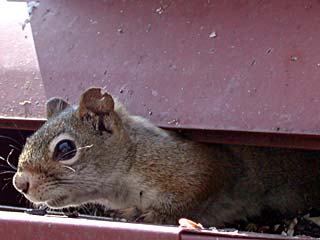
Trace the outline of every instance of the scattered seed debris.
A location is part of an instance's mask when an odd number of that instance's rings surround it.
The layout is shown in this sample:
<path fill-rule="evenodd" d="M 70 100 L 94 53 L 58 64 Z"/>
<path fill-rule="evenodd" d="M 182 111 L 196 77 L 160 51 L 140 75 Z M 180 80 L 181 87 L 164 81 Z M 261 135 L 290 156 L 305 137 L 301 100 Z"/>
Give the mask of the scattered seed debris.
<path fill-rule="evenodd" d="M 268 54 L 270 54 L 272 50 L 270 47 L 266 52 Z"/>
<path fill-rule="evenodd" d="M 173 125 L 179 125 L 180 122 L 179 119 L 174 119 L 168 122 L 167 123 L 167 124 L 171 125 L 175 124 Z"/>
<path fill-rule="evenodd" d="M 93 23 L 93 25 L 98 23 L 98 21 L 93 19 L 91 19 L 89 20 L 92 25 Z"/>
<path fill-rule="evenodd" d="M 209 34 L 209 38 L 216 38 L 217 36 L 216 32 L 214 31 Z"/>
<path fill-rule="evenodd" d="M 156 90 L 152 90 L 151 92 L 152 96 L 156 97 L 157 95 L 158 97 L 158 92 Z"/>
<path fill-rule="evenodd" d="M 290 60 L 293 62 L 294 62 L 298 61 L 298 57 L 296 56 L 291 56 Z"/>
<path fill-rule="evenodd" d="M 209 53 L 211 54 L 215 53 L 215 49 L 214 48 L 210 48 L 212 49 L 209 49 Z"/>
<path fill-rule="evenodd" d="M 21 102 L 19 102 L 19 106 L 20 105 L 24 107 L 24 117 L 25 117 L 27 118 L 30 113 L 30 108 L 29 106 L 31 105 L 31 101 L 27 100 Z"/>
<path fill-rule="evenodd" d="M 160 6 L 160 7 L 156 9 L 156 14 L 157 12 L 160 16 L 164 11 L 164 10 L 162 6 Z"/>
<path fill-rule="evenodd" d="M 46 9 L 46 11 L 40 16 L 43 17 L 52 11 L 50 9 Z"/>
<path fill-rule="evenodd" d="M 26 18 L 28 19 L 25 19 L 23 23 L 20 23 L 23 31 L 29 22 L 30 24 L 30 18 Z"/>
<path fill-rule="evenodd" d="M 20 102 L 19 101 L 19 105 L 26 106 L 24 105 L 31 104 L 31 101 L 27 100 L 24 101 Z"/>
<path fill-rule="evenodd" d="M 32 15 L 34 10 L 40 5 L 40 1 L 30 1 L 27 3 L 28 13 L 30 17 Z"/>
<path fill-rule="evenodd" d="M 202 225 L 200 223 L 196 223 L 190 220 L 185 218 L 180 218 L 178 222 L 179 222 L 179 227 L 184 228 L 198 229 L 202 230 L 200 229 L 204 229 Z"/>
<path fill-rule="evenodd" d="M 240 231 L 247 231 L 260 233 L 277 234 L 290 237 L 297 236 L 307 236 L 319 238 L 320 236 L 320 209 L 311 208 L 309 211 L 301 213 L 292 218 L 288 218 L 280 213 L 272 210 L 268 210 L 263 216 L 258 217 L 254 217 L 249 220 L 245 220 L 241 221 L 231 224 L 227 224 L 216 230 L 219 231 L 223 231 L 226 229 L 234 228 Z"/>
<path fill-rule="evenodd" d="M 169 7 L 171 3 L 170 2 L 166 3 L 165 4 L 163 0 L 160 2 L 160 7 L 159 7 L 154 11 L 160 15 L 164 13 L 165 10 Z"/>
<path fill-rule="evenodd" d="M 178 67 L 174 64 L 169 64 L 169 68 L 172 70 L 176 70 L 177 68 Z"/>
<path fill-rule="evenodd" d="M 146 32 L 150 32 L 151 30 L 151 24 L 148 24 L 146 30 Z"/>

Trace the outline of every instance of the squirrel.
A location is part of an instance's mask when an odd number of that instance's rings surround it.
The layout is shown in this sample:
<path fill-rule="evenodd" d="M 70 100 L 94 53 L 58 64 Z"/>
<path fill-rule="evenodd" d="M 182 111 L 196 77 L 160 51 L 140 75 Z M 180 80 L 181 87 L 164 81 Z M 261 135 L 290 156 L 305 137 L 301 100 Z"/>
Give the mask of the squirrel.
<path fill-rule="evenodd" d="M 89 88 L 81 95 L 79 105 L 73 106 L 61 98 L 52 98 L 46 102 L 48 121 L 28 139 L 19 158 L 18 169 L 13 179 L 14 187 L 34 204 L 44 204 L 51 208 L 56 209 L 77 206 L 88 203 L 97 203 L 114 210 L 114 217 L 123 218 L 131 222 L 140 222 L 158 224 L 177 224 L 178 219 L 182 217 L 194 220 L 205 226 L 215 226 L 258 215 L 266 206 L 286 214 L 295 213 L 313 207 L 320 206 L 320 156 L 319 151 L 294 150 L 249 146 L 198 143 L 184 138 L 176 133 L 161 129 L 142 117 L 130 115 L 122 105 L 108 93 L 99 88 Z"/>

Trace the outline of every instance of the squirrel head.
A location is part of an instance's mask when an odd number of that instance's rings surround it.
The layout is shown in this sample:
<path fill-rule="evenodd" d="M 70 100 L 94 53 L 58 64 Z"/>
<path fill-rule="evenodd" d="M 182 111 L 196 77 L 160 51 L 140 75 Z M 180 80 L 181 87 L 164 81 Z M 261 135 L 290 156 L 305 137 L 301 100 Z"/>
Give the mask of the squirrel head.
<path fill-rule="evenodd" d="M 28 139 L 19 158 L 18 170 L 14 177 L 13 182 L 16 189 L 25 195 L 31 202 L 45 204 L 53 208 L 59 208 L 77 205 L 88 202 L 93 202 L 101 198 L 101 194 L 109 190 L 108 182 L 127 167 L 125 161 L 130 141 L 126 133 L 121 120 L 115 109 L 115 104 L 112 96 L 107 93 L 102 93 L 100 88 L 90 88 L 81 95 L 79 105 L 74 107 L 62 99 L 58 98 L 52 98 L 46 103 L 48 121 Z"/>

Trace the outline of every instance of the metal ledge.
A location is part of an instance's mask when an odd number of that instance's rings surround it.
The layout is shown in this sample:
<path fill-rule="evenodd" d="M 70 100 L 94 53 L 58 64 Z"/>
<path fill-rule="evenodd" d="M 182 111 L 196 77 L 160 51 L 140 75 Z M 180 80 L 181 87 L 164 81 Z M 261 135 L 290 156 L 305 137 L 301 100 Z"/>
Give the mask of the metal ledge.
<path fill-rule="evenodd" d="M 297 148 L 305 149 L 320 150 L 320 136 L 315 134 L 295 134 L 291 133 L 269 132 L 246 131 L 226 130 L 214 130 L 194 128 L 169 127 L 164 125 L 159 127 L 169 130 L 178 132 L 195 141 L 211 143 L 237 144 L 274 147 Z M 35 118 L 10 118 L 0 117 L 0 129 L 26 130 L 33 131 L 37 130 L 47 119 Z"/>
<path fill-rule="evenodd" d="M 61 240 L 80 239 L 97 239 L 101 240 L 106 239 L 129 239 L 133 240 L 137 239 L 142 240 L 154 239 L 161 240 L 206 239 L 294 239 L 298 238 L 293 238 L 276 235 L 230 232 L 223 232 L 203 230 L 184 229 L 177 227 L 127 223 L 91 220 L 52 216 L 35 216 L 24 213 L 12 212 L 0 212 L 0 233 L 1 239 L 11 240 L 17 240 L 21 239 L 25 240 L 30 239 L 34 240 L 41 239 Z M 307 239 L 307 237 L 301 237 L 300 239 Z"/>

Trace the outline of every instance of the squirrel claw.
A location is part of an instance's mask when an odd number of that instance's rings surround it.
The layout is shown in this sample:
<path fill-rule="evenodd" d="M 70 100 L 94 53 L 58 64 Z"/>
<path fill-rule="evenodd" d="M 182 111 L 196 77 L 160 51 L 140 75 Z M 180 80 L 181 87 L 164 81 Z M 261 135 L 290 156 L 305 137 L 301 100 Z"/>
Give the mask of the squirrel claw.
<path fill-rule="evenodd" d="M 124 219 L 128 221 L 128 222 L 145 223 L 153 223 L 157 222 L 158 223 L 162 223 L 162 218 L 153 210 L 151 210 L 143 212 L 139 209 L 136 207 L 130 207 L 130 208 L 111 210 L 109 212 L 110 217 L 111 217 L 116 221 L 122 220 Z"/>
<path fill-rule="evenodd" d="M 142 223 L 140 222 L 150 223 L 154 221 L 154 211 L 149 211 L 147 212 L 146 212 L 142 214 L 135 219 L 135 222 L 139 222 Z"/>
<path fill-rule="evenodd" d="M 148 213 L 145 213 L 139 216 L 135 219 L 135 222 L 140 223 L 147 222 L 149 222 L 145 220 L 148 220 L 147 216 L 149 216 L 147 215 L 151 213 L 150 212 L 146 212 Z"/>
<path fill-rule="evenodd" d="M 147 211 L 142 214 L 135 219 L 135 222 L 144 223 L 150 223 L 163 224 L 165 222 L 166 218 L 166 217 L 160 214 L 156 211 L 152 210 L 148 210 L 150 211 Z"/>
<path fill-rule="evenodd" d="M 111 210 L 109 213 L 110 217 L 114 219 L 115 220 L 119 220 L 124 219 L 128 221 L 129 222 L 135 222 L 136 219 L 141 215 L 141 211 L 138 208 L 134 207 L 129 207 L 131 208 L 119 209 L 115 210 Z"/>

